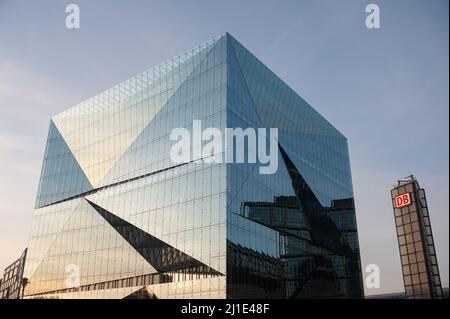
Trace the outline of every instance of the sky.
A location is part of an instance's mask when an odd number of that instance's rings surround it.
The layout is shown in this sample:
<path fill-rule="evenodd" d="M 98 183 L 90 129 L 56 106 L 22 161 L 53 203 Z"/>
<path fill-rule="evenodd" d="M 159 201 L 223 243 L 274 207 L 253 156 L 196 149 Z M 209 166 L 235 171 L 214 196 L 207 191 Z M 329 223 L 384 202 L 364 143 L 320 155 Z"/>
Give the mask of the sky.
<path fill-rule="evenodd" d="M 394 1 L 354 0 L 218 1 L 214 0 L 124 1 L 0 0 L 0 271 L 20 256 L 27 245 L 50 117 L 140 72 L 221 34 L 229 32 L 307 101 L 348 138 L 354 189 L 363 272 L 368 264 L 379 264 L 381 285 L 379 289 L 366 289 L 366 295 L 403 291 L 400 262 L 389 190 L 398 179 L 414 174 L 426 190 L 443 287 L 448 286 L 449 258 L 449 21 L 447 0 L 398 0 Z M 366 29 L 366 6 L 371 3 L 379 4 L 381 29 Z M 65 8 L 71 2 L 80 6 L 80 29 L 67 29 Z"/>

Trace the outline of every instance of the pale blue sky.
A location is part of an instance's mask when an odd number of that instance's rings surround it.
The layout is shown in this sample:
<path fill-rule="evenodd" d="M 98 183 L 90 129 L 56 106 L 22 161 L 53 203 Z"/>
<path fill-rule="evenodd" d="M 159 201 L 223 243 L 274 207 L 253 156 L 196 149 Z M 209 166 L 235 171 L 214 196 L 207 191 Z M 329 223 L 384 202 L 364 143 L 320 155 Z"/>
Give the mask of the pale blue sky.
<path fill-rule="evenodd" d="M 348 137 L 349 143 L 363 266 L 374 263 L 381 267 L 381 289 L 365 291 L 369 294 L 403 290 L 399 258 L 389 191 L 392 184 L 398 179 L 413 173 L 427 191 L 442 281 L 448 287 L 449 257 L 449 86 L 448 0 L 413 0 L 380 1 L 366 0 L 328 1 L 229 1 L 200 0 L 168 1 L 38 1 L 0 0 L 0 270 L 18 257 L 27 244 L 37 187 L 50 117 L 152 66 L 225 32 L 229 32 L 251 51 Z M 381 9 L 381 30 L 368 30 L 365 26 L 365 6 L 370 3 L 378 3 Z M 79 3 L 81 11 L 81 30 L 65 29 L 65 6 L 70 3 Z"/>

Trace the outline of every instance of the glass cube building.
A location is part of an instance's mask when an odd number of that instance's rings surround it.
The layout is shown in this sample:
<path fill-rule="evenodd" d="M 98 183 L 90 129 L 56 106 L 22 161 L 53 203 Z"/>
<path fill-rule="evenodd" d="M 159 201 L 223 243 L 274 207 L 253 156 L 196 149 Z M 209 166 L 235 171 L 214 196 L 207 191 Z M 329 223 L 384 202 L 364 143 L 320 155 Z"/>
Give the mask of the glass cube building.
<path fill-rule="evenodd" d="M 55 116 L 51 120 L 38 191 L 24 277 L 30 279 L 25 291 L 25 298 L 362 298 L 363 292 L 357 229 L 347 142 L 344 136 L 228 33 L 148 70 Z M 278 128 L 278 169 L 274 174 L 260 175 L 257 163 L 209 163 L 198 161 L 175 164 L 170 159 L 170 134 L 175 128 L 182 127 L 192 130 L 193 120 L 201 120 L 202 127 L 229 128 Z M 192 149 L 203 146 L 193 142 Z"/>

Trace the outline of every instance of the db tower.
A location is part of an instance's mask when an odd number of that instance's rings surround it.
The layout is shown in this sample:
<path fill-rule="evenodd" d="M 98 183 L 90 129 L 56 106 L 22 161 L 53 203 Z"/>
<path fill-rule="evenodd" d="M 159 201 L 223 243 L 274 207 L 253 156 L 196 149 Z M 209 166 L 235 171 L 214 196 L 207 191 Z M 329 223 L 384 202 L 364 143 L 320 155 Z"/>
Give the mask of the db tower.
<path fill-rule="evenodd" d="M 406 297 L 408 299 L 442 299 L 443 295 L 431 225 L 426 197 L 424 188 L 420 188 L 418 181 L 412 175 L 403 180 L 399 180 L 391 191 L 392 200 L 402 268 Z"/>

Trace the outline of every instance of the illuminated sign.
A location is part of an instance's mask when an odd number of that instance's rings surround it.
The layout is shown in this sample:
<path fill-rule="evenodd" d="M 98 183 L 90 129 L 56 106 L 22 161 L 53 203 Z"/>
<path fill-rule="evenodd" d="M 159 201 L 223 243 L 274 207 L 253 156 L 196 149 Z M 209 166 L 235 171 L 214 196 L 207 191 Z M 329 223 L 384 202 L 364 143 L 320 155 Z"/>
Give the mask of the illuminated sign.
<path fill-rule="evenodd" d="M 404 193 L 400 195 L 399 195 L 394 198 L 395 202 L 395 207 L 397 208 L 401 208 L 407 206 L 409 206 L 411 203 L 411 197 L 410 193 Z"/>

